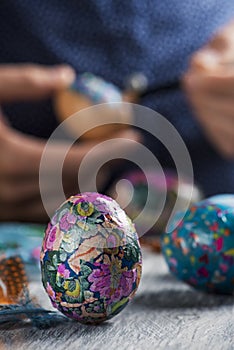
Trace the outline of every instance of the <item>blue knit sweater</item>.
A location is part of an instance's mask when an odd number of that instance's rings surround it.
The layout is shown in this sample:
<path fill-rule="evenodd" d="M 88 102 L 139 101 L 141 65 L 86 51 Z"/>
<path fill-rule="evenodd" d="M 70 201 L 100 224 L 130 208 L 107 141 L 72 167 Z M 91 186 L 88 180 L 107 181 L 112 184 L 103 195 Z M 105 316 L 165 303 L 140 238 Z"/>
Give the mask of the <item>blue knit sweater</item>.
<path fill-rule="evenodd" d="M 88 71 L 101 76 L 122 88 L 128 75 L 134 72 L 143 72 L 149 80 L 149 87 L 157 90 L 142 99 L 141 103 L 157 110 L 172 122 L 185 140 L 192 157 L 196 179 L 201 185 L 207 195 L 222 192 L 234 192 L 234 163 L 221 159 L 204 137 L 181 90 L 176 85 L 187 66 L 190 55 L 208 41 L 215 31 L 234 17 L 234 0 L 143 0 L 16 0 L 0 0 L 1 19 L 0 24 L 0 63 L 11 62 L 32 62 L 51 65 L 65 62 L 71 64 L 78 73 Z M 38 103 L 19 103 L 5 107 L 12 125 L 21 131 L 41 137 L 48 137 L 55 127 L 56 123 L 50 101 L 45 101 Z M 150 140 L 150 146 L 158 156 L 164 166 L 170 165 L 170 158 L 162 147 Z M 169 85 L 175 86 L 170 89 L 163 89 Z"/>

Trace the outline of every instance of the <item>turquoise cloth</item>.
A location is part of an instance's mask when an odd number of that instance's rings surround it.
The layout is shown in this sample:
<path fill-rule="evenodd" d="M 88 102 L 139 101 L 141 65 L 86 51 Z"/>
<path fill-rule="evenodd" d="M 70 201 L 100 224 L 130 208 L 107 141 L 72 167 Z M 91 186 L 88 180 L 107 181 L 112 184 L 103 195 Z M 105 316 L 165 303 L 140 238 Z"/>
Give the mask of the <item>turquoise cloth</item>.
<path fill-rule="evenodd" d="M 21 256 L 23 260 L 27 263 L 34 264 L 39 261 L 39 257 L 43 235 L 44 235 L 44 225 L 25 224 L 11 223 L 2 223 L 0 226 L 0 256 L 3 255 L 7 257 L 17 255 Z"/>

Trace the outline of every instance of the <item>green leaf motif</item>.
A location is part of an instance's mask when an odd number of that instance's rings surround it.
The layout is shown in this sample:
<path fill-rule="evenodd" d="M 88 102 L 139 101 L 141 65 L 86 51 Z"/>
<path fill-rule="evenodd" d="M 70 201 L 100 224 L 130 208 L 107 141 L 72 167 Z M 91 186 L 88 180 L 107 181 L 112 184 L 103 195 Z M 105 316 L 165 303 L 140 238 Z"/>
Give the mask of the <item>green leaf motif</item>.
<path fill-rule="evenodd" d="M 69 291 L 73 292 L 76 288 L 76 282 L 74 280 L 70 280 L 72 281 L 69 281 Z"/>
<path fill-rule="evenodd" d="M 47 264 L 47 267 L 48 271 L 56 271 L 56 268 L 54 266 Z"/>
<path fill-rule="evenodd" d="M 135 263 L 139 261 L 140 253 L 139 247 L 137 242 L 136 240 L 131 238 L 132 237 L 128 237 L 128 242 L 123 248 L 124 252 L 124 256 L 126 260 L 131 261 L 132 261 Z"/>
<path fill-rule="evenodd" d="M 123 299 L 116 303 L 112 306 L 111 310 L 113 314 L 120 308 L 121 308 L 127 304 L 129 300 L 128 298 L 123 298 Z"/>
<path fill-rule="evenodd" d="M 61 251 L 59 257 L 59 258 L 61 262 L 65 262 L 67 258 L 67 253 L 65 251 Z"/>

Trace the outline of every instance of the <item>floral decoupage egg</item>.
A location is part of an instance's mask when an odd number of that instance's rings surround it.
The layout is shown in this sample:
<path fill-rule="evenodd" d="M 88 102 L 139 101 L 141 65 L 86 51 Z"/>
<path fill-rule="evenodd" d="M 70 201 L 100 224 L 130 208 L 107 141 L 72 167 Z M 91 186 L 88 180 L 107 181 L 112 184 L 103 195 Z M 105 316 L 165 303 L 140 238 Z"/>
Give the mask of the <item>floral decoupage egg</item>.
<path fill-rule="evenodd" d="M 212 292 L 226 294 L 234 294 L 234 195 L 217 195 L 193 205 L 186 213 L 182 221 L 179 221 L 175 215 L 175 224 L 178 220 L 178 226 L 172 232 L 164 234 L 162 238 L 162 250 L 170 270 L 175 276 L 196 288 L 208 292 Z"/>
<path fill-rule="evenodd" d="M 55 213 L 46 230 L 41 253 L 41 260 L 42 280 L 44 287 L 52 302 L 53 306 L 67 316 L 83 323 L 99 323 L 111 318 L 120 312 L 134 295 L 140 282 L 142 257 L 137 234 L 134 226 L 129 218 L 116 202 L 109 197 L 96 193 L 84 193 L 70 197 Z"/>

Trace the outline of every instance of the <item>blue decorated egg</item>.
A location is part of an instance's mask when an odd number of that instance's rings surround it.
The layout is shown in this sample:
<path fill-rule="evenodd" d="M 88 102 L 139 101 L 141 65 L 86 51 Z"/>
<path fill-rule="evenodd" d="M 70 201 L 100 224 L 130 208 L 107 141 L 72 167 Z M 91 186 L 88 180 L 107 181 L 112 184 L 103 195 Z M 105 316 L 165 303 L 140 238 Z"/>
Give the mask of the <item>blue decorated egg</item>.
<path fill-rule="evenodd" d="M 233 294 L 234 290 L 234 195 L 218 195 L 200 202 L 192 206 L 186 213 L 182 221 L 178 221 L 182 214 L 174 217 L 173 227 L 176 223 L 178 225 L 172 232 L 164 234 L 162 238 L 162 250 L 170 270 L 179 279 L 202 291 L 229 294 Z"/>
<path fill-rule="evenodd" d="M 53 306 L 67 316 L 83 323 L 99 323 L 111 318 L 120 312 L 134 295 L 137 289 L 141 275 L 141 253 L 136 230 L 130 219 L 115 201 L 109 197 L 96 193 L 84 193 L 69 198 L 55 213 L 46 230 L 41 253 L 41 261 L 42 281 L 45 289 L 51 300 Z"/>

